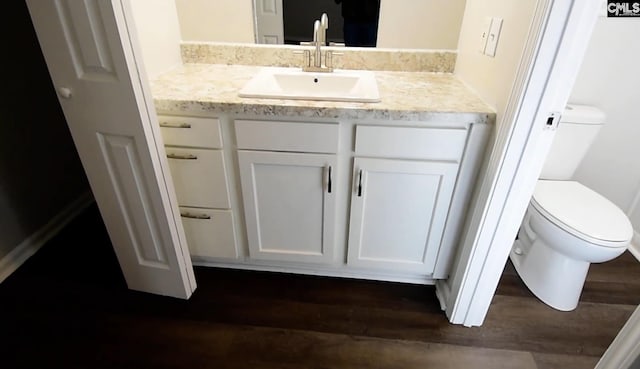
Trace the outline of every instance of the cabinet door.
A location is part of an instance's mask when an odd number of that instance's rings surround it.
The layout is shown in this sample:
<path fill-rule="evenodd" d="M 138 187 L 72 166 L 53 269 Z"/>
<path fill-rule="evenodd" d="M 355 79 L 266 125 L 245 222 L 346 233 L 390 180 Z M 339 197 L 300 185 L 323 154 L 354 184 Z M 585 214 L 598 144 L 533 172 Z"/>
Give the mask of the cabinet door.
<path fill-rule="evenodd" d="M 458 164 L 449 162 L 425 162 L 356 158 L 354 166 L 354 183 L 351 204 L 348 261 L 349 265 L 377 269 L 383 269 L 428 275 L 433 272 L 455 182 Z"/>
<path fill-rule="evenodd" d="M 334 176 L 336 159 L 335 155 L 325 155 L 267 152 L 239 151 L 238 155 L 250 253 L 252 259 L 322 263 L 332 262 L 334 248 L 335 200 Z"/>

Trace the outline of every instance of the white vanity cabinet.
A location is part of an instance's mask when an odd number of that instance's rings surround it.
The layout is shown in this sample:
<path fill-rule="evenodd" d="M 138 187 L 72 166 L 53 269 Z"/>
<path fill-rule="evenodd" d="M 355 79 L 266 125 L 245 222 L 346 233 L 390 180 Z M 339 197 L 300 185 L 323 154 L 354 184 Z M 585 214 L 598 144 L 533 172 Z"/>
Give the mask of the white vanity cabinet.
<path fill-rule="evenodd" d="M 336 198 L 335 176 L 337 164 L 338 124 L 235 120 L 235 127 L 238 151 L 238 158 L 250 259 L 291 262 L 327 264 L 332 262 L 335 250 Z"/>
<path fill-rule="evenodd" d="M 159 120 L 171 173 L 181 214 L 184 229 L 191 255 L 196 257 L 219 258 L 235 258 L 239 256 L 236 238 L 234 220 L 230 202 L 226 168 L 222 149 L 223 144 L 219 119 L 169 116 L 159 115 Z"/>
<path fill-rule="evenodd" d="M 167 155 L 191 255 L 197 265 L 215 266 L 428 284 L 447 277 L 462 231 L 468 205 L 491 127 L 487 124 L 466 122 L 464 118 L 420 121 L 321 121 L 317 119 L 294 121 L 292 117 L 245 118 L 235 114 L 222 114 L 220 118 L 186 117 L 159 115 Z"/>

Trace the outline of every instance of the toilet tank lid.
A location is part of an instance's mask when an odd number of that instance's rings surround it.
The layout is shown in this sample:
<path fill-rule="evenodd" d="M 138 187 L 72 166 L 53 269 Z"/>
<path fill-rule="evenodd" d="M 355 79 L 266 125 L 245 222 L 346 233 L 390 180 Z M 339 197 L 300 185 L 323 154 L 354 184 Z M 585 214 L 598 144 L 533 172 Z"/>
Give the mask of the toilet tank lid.
<path fill-rule="evenodd" d="M 565 123 L 584 124 L 603 124 L 606 118 L 605 113 L 601 110 L 595 107 L 586 105 L 572 104 L 567 104 L 562 116 L 561 121 Z"/>

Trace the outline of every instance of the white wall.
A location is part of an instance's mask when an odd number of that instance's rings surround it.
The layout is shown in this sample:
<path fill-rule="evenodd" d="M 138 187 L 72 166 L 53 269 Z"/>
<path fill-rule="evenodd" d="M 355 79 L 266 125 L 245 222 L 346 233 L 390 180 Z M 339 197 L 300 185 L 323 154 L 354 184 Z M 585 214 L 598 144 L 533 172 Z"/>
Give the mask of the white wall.
<path fill-rule="evenodd" d="M 591 41 L 569 102 L 593 105 L 603 110 L 607 116 L 607 120 L 575 175 L 575 179 L 608 198 L 624 210 L 629 212 L 636 231 L 640 230 L 640 203 L 633 212 L 632 207 L 634 200 L 640 191 L 640 98 L 640 43 L 637 38 L 640 33 L 640 22 L 634 19 L 602 18 L 598 19 Z"/>
<path fill-rule="evenodd" d="M 152 79 L 176 66 L 181 64 L 181 58 L 179 45 L 181 38 L 176 7 L 174 0 L 136 0 L 130 2 L 135 20 L 139 42 L 142 49 L 143 58 L 148 78 Z"/>
<path fill-rule="evenodd" d="M 457 49 L 458 41 L 466 0 L 381 0 L 381 8 L 377 43 L 377 47 L 386 48 L 442 49 Z"/>
<path fill-rule="evenodd" d="M 516 72 L 525 43 L 537 1 L 533 0 L 468 0 L 466 6 L 465 13 L 458 46 L 458 56 L 456 64 L 455 74 L 474 90 L 490 105 L 496 109 L 498 124 L 504 113 Z M 478 46 L 483 22 L 486 16 L 504 18 L 495 58 L 479 53 Z"/>
<path fill-rule="evenodd" d="M 254 33 L 253 0 L 175 0 L 180 20 L 180 24 L 183 40 L 194 41 L 208 41 L 254 43 L 255 39 Z"/>

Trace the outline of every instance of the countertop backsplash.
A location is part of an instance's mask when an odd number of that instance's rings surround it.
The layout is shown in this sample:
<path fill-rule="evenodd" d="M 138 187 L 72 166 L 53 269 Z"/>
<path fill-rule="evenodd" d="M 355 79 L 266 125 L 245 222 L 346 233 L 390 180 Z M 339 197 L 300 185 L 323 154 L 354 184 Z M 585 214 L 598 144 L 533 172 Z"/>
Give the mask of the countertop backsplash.
<path fill-rule="evenodd" d="M 454 50 L 423 50 L 330 47 L 324 47 L 323 50 L 332 50 L 336 53 L 333 58 L 333 67 L 340 69 L 353 69 L 383 71 L 453 73 L 458 53 Z M 305 49 L 313 50 L 312 46 L 278 45 L 256 45 L 236 43 L 184 42 L 180 45 L 183 63 L 274 66 L 287 67 L 302 67 L 304 55 L 295 52 Z"/>

